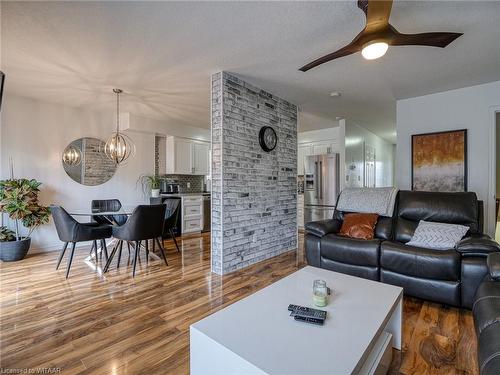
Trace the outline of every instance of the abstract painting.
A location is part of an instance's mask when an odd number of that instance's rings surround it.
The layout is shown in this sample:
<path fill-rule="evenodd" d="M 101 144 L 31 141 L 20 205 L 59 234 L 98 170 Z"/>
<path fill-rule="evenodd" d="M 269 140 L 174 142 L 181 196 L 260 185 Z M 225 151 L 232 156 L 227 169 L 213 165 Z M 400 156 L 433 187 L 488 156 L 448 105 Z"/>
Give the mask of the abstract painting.
<path fill-rule="evenodd" d="M 467 191 L 467 129 L 461 130 L 412 135 L 412 190 L 425 191 L 454 192 Z"/>

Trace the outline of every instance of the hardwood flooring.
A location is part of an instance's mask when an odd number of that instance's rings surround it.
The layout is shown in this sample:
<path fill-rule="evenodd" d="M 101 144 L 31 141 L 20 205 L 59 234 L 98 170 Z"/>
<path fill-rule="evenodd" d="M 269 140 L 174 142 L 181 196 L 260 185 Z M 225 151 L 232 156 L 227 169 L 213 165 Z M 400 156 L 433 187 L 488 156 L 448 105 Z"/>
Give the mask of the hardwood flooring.
<path fill-rule="evenodd" d="M 82 261 L 88 254 L 88 249 L 77 249 L 69 279 L 65 280 L 65 259 L 59 270 L 55 271 L 57 252 L 33 255 L 20 262 L 1 264 L 0 295 L 1 317 L 0 367 L 3 374 L 8 369 L 35 369 L 48 368 L 66 374 L 183 374 L 189 372 L 189 325 L 198 320 L 262 288 L 305 265 L 301 237 L 299 253 L 290 252 L 221 278 L 210 272 L 210 239 L 208 233 L 198 236 L 181 238 L 182 255 L 177 252 L 171 241 L 166 240 L 168 267 L 161 261 L 149 262 L 147 268 L 143 257 L 134 280 L 131 276 L 130 260 L 125 256 L 119 269 L 113 264 L 108 274 L 102 276 Z M 402 352 L 395 351 L 390 374 L 477 374 L 476 341 L 470 312 L 405 297 L 404 306 L 404 346 Z"/>

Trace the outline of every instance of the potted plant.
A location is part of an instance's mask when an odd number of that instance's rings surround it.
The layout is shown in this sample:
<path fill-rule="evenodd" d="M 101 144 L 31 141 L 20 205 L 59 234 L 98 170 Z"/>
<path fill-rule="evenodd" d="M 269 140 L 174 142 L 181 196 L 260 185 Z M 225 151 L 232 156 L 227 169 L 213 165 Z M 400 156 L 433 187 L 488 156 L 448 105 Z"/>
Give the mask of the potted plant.
<path fill-rule="evenodd" d="M 144 175 L 140 177 L 141 184 L 142 182 L 143 190 L 143 191 L 146 196 L 146 191 L 149 190 L 151 191 L 151 197 L 152 197 L 156 198 L 160 196 L 160 187 L 162 179 L 162 178 L 157 175 Z"/>
<path fill-rule="evenodd" d="M 10 230 L 5 227 L 1 227 L 0 232 L 0 259 L 3 261 L 15 261 L 23 259 L 26 255 L 30 247 L 31 241 L 31 235 L 37 227 L 48 222 L 50 214 L 48 207 L 39 204 L 38 199 L 39 188 L 41 183 L 34 179 L 10 179 L 0 181 L 0 212 L 7 214 L 10 219 L 14 221 L 15 227 L 15 232 Z M 20 234 L 20 223 L 29 231 L 24 237 Z"/>

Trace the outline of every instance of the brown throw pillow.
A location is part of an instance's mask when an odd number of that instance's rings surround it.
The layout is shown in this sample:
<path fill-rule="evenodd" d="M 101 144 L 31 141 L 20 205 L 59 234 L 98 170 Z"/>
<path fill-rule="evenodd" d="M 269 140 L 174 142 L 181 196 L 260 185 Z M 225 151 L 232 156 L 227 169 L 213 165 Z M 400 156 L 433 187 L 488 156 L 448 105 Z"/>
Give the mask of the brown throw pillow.
<path fill-rule="evenodd" d="M 374 231 L 378 218 L 378 214 L 353 213 L 349 213 L 344 215 L 344 219 L 339 233 L 340 235 L 352 238 L 369 240 L 374 238 Z"/>

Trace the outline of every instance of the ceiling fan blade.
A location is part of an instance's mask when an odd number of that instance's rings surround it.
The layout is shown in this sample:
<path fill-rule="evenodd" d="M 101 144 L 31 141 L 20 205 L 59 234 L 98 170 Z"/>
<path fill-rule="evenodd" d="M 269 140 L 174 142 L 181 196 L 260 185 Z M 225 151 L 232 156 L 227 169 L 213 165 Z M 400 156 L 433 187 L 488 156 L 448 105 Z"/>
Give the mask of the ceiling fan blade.
<path fill-rule="evenodd" d="M 406 45 L 412 45 L 431 46 L 444 48 L 456 39 L 462 35 L 462 33 L 442 32 L 428 32 L 430 33 L 408 34 L 403 34 L 399 33 L 395 34 L 390 42 L 391 45 L 397 45 L 401 46 Z"/>
<path fill-rule="evenodd" d="M 389 18 L 391 13 L 393 0 L 358 0 L 358 7 L 365 13 L 366 17 L 366 25 L 365 29 L 368 31 L 375 31 L 383 28 L 387 26 L 389 22 Z"/>
<path fill-rule="evenodd" d="M 354 41 L 346 46 L 334 52 L 317 59 L 299 69 L 300 71 L 305 72 L 317 66 L 335 59 L 349 55 L 357 52 L 361 50 L 361 46 L 360 46 Z"/>

